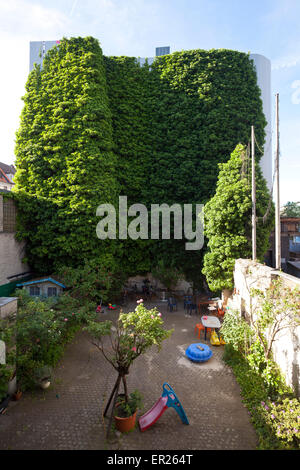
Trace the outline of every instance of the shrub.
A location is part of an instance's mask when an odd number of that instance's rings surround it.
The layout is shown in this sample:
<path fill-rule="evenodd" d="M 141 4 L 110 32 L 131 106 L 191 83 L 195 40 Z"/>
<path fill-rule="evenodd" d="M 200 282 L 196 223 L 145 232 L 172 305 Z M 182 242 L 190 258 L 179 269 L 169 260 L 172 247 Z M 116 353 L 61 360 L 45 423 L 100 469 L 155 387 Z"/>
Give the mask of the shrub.
<path fill-rule="evenodd" d="M 0 320 L 0 339 L 5 343 L 6 355 L 6 364 L 0 364 L 0 402 L 6 396 L 8 388 L 8 384 L 10 380 L 14 377 L 15 373 L 16 365 L 16 350 L 15 339 L 16 335 L 15 318 L 10 316 Z"/>
<path fill-rule="evenodd" d="M 223 323 L 222 324 L 221 333 L 226 342 L 230 344 L 233 349 L 243 354 L 246 354 L 249 348 L 254 334 L 252 330 L 246 320 L 241 317 L 238 311 L 234 311 L 227 309 L 225 314 Z"/>
<path fill-rule="evenodd" d="M 264 381 L 268 395 L 272 396 L 276 396 L 280 393 L 283 393 L 287 391 L 287 387 L 285 385 L 285 381 L 282 375 L 280 370 L 274 361 L 270 359 L 265 358 L 264 350 L 262 346 L 260 341 L 257 340 L 250 346 L 249 353 L 247 356 L 247 361 L 250 367 L 260 375 Z"/>
<path fill-rule="evenodd" d="M 89 318 L 95 318 L 95 311 L 91 308 L 91 304 L 87 304 L 79 308 L 80 303 L 66 294 L 62 295 L 54 305 L 52 298 L 43 300 L 37 298 L 33 298 L 23 291 L 19 293 L 20 301 L 17 320 L 17 374 L 18 380 L 22 389 L 32 388 L 38 380 L 40 375 L 46 368 L 50 369 L 55 366 L 62 356 L 64 352 L 65 344 L 71 341 L 82 324 Z"/>
<path fill-rule="evenodd" d="M 129 417 L 133 415 L 137 410 L 137 409 L 141 409 L 143 400 L 142 395 L 139 390 L 136 390 L 129 394 L 128 402 L 126 402 L 126 400 L 125 396 L 123 397 L 118 396 L 116 403 L 117 406 L 115 410 L 115 415 L 121 417 Z"/>
<path fill-rule="evenodd" d="M 124 279 L 112 269 L 109 269 L 99 264 L 96 260 L 88 262 L 86 261 L 83 266 L 76 268 L 68 267 L 64 267 L 59 270 L 58 274 L 64 284 L 67 286 L 70 296 L 82 303 L 93 302 L 99 302 L 101 298 L 106 303 L 119 293 Z"/>
<path fill-rule="evenodd" d="M 292 399 L 286 398 L 278 402 L 261 402 L 261 406 L 266 422 L 281 441 L 284 448 L 300 448 L 300 402 L 296 398 Z"/>
<path fill-rule="evenodd" d="M 6 397 L 8 388 L 8 383 L 11 376 L 11 371 L 9 367 L 5 364 L 0 364 L 0 403 Z"/>
<path fill-rule="evenodd" d="M 293 397 L 292 390 L 287 387 L 281 378 L 275 365 L 268 361 L 267 367 L 262 368 L 263 361 L 258 360 L 258 363 L 254 367 L 253 362 L 255 363 L 253 351 L 253 357 L 248 362 L 248 356 L 243 355 L 229 344 L 225 345 L 224 360 L 232 369 L 241 388 L 241 393 L 242 399 L 249 411 L 250 418 L 256 430 L 258 436 L 259 442 L 258 448 L 264 450 L 287 449 L 295 449 L 299 448 L 299 401 Z M 272 369 L 272 388 L 269 387 L 267 374 L 261 372 Z M 268 395 L 271 389 L 273 396 Z M 265 357 L 260 352 L 259 357 Z M 273 377 L 277 377 L 276 381 Z"/>

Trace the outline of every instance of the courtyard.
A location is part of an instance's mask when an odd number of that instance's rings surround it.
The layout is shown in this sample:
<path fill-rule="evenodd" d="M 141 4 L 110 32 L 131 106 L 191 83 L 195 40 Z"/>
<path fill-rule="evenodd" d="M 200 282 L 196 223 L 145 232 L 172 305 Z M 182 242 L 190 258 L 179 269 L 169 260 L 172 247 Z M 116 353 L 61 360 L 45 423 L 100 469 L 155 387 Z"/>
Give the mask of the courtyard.
<path fill-rule="evenodd" d="M 149 410 L 162 394 L 163 382 L 169 383 L 182 403 L 190 425 L 184 425 L 175 411 L 171 408 L 166 411 L 155 424 L 142 433 L 138 426 L 129 434 L 122 434 L 112 429 L 110 439 L 106 438 L 108 418 L 103 418 L 102 415 L 116 379 L 116 372 L 90 342 L 87 333 L 79 332 L 72 343 L 68 346 L 65 354 L 55 371 L 51 386 L 46 391 L 40 390 L 24 393 L 22 399 L 16 402 L 11 401 L 5 414 L 0 416 L 0 449 L 5 450 L 186 450 L 254 450 L 257 445 L 257 436 L 251 423 L 249 414 L 241 399 L 239 387 L 231 370 L 222 360 L 224 346 L 212 347 L 213 355 L 206 363 L 192 363 L 185 355 L 185 350 L 190 344 L 200 342 L 193 328 L 200 319 L 199 315 L 186 316 L 182 304 L 178 304 L 178 311 L 168 312 L 166 303 L 158 302 L 146 303 L 147 308 L 157 306 L 167 329 L 174 329 L 172 336 L 164 342 L 160 352 L 153 348 L 144 355 L 140 356 L 132 365 L 127 380 L 129 392 L 139 388 L 144 398 L 143 409 L 138 411 L 138 418 Z M 115 319 L 119 313 L 119 309 L 100 314 L 104 319 Z M 133 303 L 126 306 L 123 311 L 131 311 L 137 305 Z M 202 332 L 200 343 L 209 344 L 209 338 L 205 341 Z"/>

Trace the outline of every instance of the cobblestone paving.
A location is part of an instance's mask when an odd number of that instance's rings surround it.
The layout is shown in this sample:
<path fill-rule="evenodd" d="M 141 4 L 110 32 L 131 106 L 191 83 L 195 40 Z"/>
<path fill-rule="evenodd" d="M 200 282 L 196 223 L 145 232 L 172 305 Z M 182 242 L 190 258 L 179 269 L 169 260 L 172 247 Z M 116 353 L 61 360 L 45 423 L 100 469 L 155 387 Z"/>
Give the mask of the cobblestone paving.
<path fill-rule="evenodd" d="M 154 425 L 143 433 L 138 428 L 125 435 L 114 432 L 109 440 L 105 439 L 108 419 L 103 420 L 102 413 L 116 379 L 116 373 L 91 343 L 85 333 L 80 332 L 73 343 L 69 345 L 63 359 L 55 372 L 53 383 L 47 391 L 38 390 L 33 393 L 25 393 L 20 401 L 10 403 L 6 413 L 0 416 L 0 449 L 67 450 L 213 450 L 254 450 L 257 444 L 257 436 L 250 422 L 248 413 L 241 400 L 239 387 L 230 368 L 222 362 L 223 346 L 213 348 L 213 357 L 206 363 L 193 363 L 185 357 L 185 350 L 190 344 L 199 342 L 193 327 L 199 320 L 199 316 L 186 317 L 182 308 L 175 312 L 167 312 L 166 305 L 157 303 L 158 308 L 162 313 L 166 328 L 174 328 L 174 332 L 170 339 L 166 340 L 160 353 L 154 348 L 145 355 L 138 358 L 132 366 L 127 380 L 130 392 L 138 388 L 144 395 L 144 406 L 137 416 L 144 414 L 160 398 L 163 383 L 168 382 L 174 389 L 184 408 L 190 424 L 184 426 L 174 409 L 168 409 Z M 117 311 L 102 315 L 106 318 L 116 317 Z M 201 335 L 201 342 L 206 343 Z"/>

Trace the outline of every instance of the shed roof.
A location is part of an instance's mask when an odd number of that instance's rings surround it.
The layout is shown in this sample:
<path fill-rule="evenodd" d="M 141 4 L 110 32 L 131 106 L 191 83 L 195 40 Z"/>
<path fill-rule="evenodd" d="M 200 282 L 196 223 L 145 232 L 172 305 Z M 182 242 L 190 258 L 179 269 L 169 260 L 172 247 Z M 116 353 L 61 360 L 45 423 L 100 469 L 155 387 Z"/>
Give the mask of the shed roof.
<path fill-rule="evenodd" d="M 51 282 L 63 288 L 66 288 L 66 286 L 51 277 L 45 277 L 43 278 L 35 279 L 22 283 L 16 284 L 17 287 L 36 284 L 46 282 Z"/>

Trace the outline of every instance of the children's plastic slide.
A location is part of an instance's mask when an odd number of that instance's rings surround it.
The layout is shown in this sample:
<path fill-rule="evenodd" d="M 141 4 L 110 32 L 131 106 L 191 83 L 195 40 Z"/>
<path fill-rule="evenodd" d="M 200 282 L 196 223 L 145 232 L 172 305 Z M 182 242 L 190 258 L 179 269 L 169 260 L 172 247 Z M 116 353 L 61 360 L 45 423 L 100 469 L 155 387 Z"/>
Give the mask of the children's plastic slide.
<path fill-rule="evenodd" d="M 188 419 L 182 406 L 174 391 L 168 383 L 163 383 L 163 391 L 162 395 L 148 412 L 142 416 L 139 420 L 139 425 L 142 432 L 152 426 L 160 417 L 164 413 L 167 408 L 171 407 L 175 409 L 184 424 L 189 424 Z"/>

